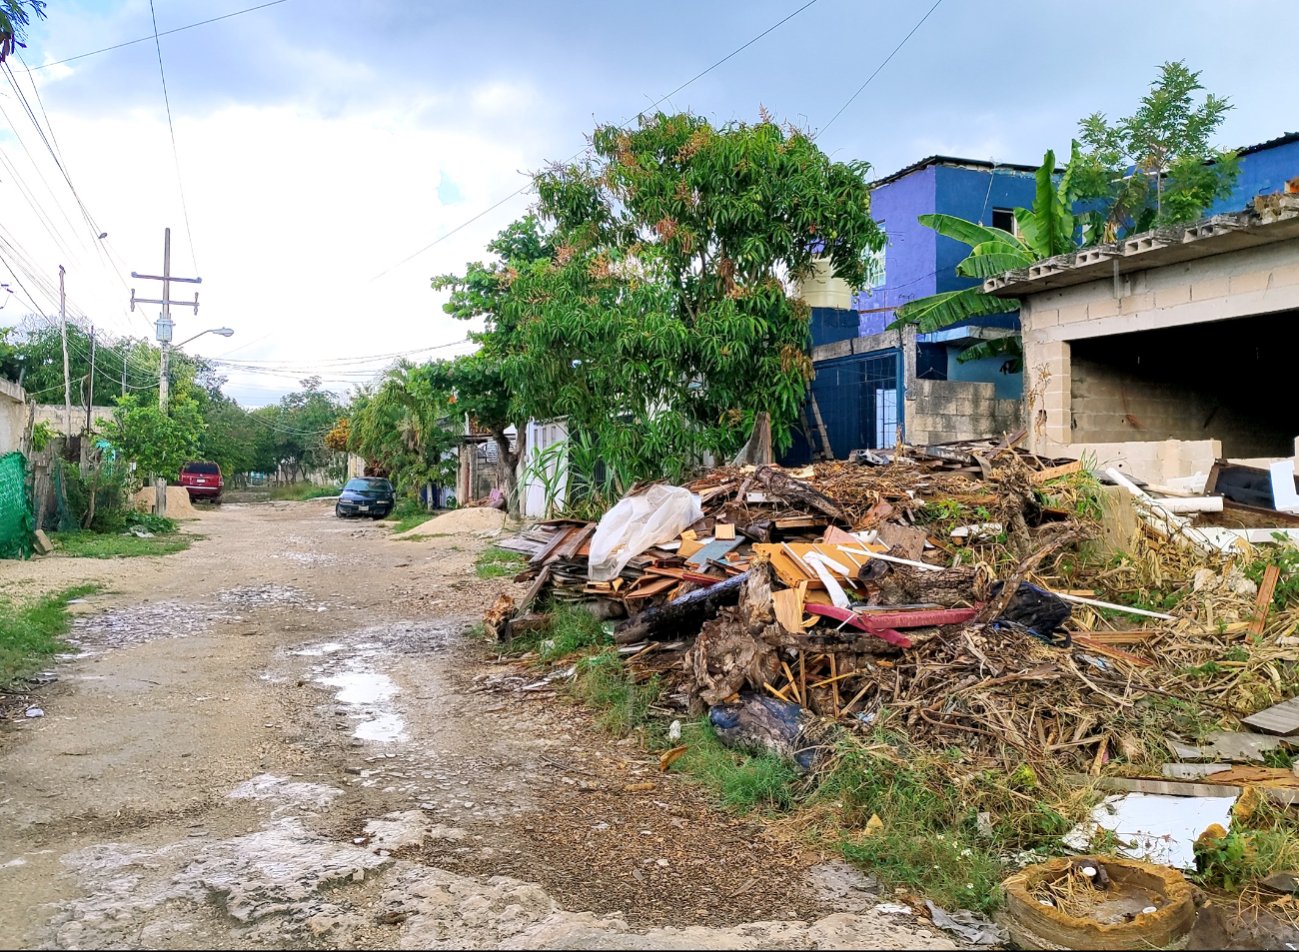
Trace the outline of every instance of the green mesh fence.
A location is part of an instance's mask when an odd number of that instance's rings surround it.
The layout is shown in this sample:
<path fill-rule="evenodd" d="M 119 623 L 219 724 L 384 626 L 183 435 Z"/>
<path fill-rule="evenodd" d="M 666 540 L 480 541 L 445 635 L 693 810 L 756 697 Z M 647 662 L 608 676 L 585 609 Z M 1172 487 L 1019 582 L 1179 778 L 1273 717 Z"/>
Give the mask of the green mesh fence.
<path fill-rule="evenodd" d="M 19 452 L 15 451 L 0 457 L 0 558 L 27 558 L 31 553 L 33 534 L 33 520 L 26 482 L 26 458 Z"/>

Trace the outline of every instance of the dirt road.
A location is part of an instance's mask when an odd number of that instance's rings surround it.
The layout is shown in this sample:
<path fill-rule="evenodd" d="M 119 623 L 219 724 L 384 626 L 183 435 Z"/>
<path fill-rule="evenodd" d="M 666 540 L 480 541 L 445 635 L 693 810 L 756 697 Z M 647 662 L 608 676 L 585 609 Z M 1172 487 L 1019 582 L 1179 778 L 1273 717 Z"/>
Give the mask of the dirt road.
<path fill-rule="evenodd" d="M 0 587 L 23 596 L 98 580 L 105 590 L 75 606 L 77 656 L 56 666 L 58 681 L 41 691 L 42 718 L 10 718 L 0 726 L 0 940 L 3 947 L 147 948 L 542 948 L 954 948 L 903 907 L 881 902 L 861 875 L 710 807 L 702 793 L 682 778 L 658 776 L 655 757 L 600 733 L 560 690 L 525 691 L 515 668 L 497 662 L 466 630 L 506 582 L 478 580 L 472 563 L 487 540 L 465 531 L 404 543 L 373 523 L 336 520 L 326 502 L 224 506 L 187 525 L 205 537 L 188 551 L 167 558 L 102 561 L 57 558 L 0 565 Z"/>

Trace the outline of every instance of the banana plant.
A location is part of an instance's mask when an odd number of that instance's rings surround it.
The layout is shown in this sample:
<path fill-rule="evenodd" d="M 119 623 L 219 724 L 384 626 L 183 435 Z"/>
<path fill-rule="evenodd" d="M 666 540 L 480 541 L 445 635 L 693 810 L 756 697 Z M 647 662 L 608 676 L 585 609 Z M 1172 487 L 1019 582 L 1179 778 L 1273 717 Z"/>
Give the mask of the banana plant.
<path fill-rule="evenodd" d="M 957 265 L 956 274 L 981 281 L 1075 249 L 1077 224 L 1072 208 L 1074 200 L 1071 169 L 1079 153 L 1078 141 L 1072 142 L 1071 162 L 1057 183 L 1055 179 L 1055 154 L 1048 149 L 1036 174 L 1036 191 L 1032 208 L 1016 208 L 1014 212 L 1019 234 L 943 214 L 919 215 L 919 222 L 944 236 L 971 246 L 970 254 Z M 899 308 L 889 329 L 915 326 L 920 333 L 931 333 L 961 324 L 981 316 L 1016 311 L 1018 303 L 986 294 L 978 284 L 964 288 L 940 293 L 912 301 Z M 1023 355 L 1020 340 L 1017 335 L 979 343 L 963 351 L 957 359 L 965 361 L 995 356 L 1008 357 L 1017 366 Z"/>

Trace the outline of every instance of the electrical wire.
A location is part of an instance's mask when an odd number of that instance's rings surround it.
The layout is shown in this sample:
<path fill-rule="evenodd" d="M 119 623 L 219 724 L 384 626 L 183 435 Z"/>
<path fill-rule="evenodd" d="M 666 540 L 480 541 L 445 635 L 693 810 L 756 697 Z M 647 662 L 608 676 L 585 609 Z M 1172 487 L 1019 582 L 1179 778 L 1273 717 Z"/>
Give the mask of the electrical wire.
<path fill-rule="evenodd" d="M 630 121 L 644 115 L 725 63 L 736 55 L 754 44 L 814 4 L 818 0 L 809 0 L 800 7 L 689 79 L 667 94 L 661 97 L 648 107 L 625 119 L 617 125 L 624 128 Z M 530 189 L 533 184 L 530 180 L 518 189 L 450 230 L 425 246 L 371 278 L 370 282 L 376 281 L 443 242 Z M 567 162 L 572 162 L 590 150 L 589 145 L 570 156 Z"/>
<path fill-rule="evenodd" d="M 76 55 L 57 61 L 29 68 L 29 72 L 38 71 L 140 43 L 166 35 L 174 34 L 280 4 L 289 0 L 272 0 L 268 2 L 161 32 L 156 30 L 153 34 Z"/>
<path fill-rule="evenodd" d="M 176 171 L 177 181 L 193 265 L 196 274 L 199 270 L 184 188 L 178 151 L 169 100 L 167 84 L 161 51 L 154 4 L 154 0 L 149 0 L 154 38 L 171 141 Z"/>
<path fill-rule="evenodd" d="M 816 134 L 811 137 L 814 141 L 828 129 L 863 91 L 894 57 L 914 34 L 940 6 L 943 0 L 936 0 L 924 15 L 861 85 L 845 102 L 831 118 Z"/>

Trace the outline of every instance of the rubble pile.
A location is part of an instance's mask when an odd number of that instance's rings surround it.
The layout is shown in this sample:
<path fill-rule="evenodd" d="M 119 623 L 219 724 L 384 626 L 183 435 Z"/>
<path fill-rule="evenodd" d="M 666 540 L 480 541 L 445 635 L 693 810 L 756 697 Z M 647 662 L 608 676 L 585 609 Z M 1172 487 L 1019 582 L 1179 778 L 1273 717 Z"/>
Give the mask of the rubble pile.
<path fill-rule="evenodd" d="M 530 556 L 521 579 L 533 583 L 520 604 L 496 605 L 488 626 L 504 639 L 545 623 L 535 608 L 547 602 L 581 603 L 604 619 L 617 619 L 613 639 L 635 681 L 661 680 L 662 702 L 693 713 L 728 711 L 759 698 L 797 710 L 800 731 L 813 719 L 860 731 L 886 730 L 933 751 L 960 748 L 967 762 L 1042 763 L 1097 773 L 1113 759 L 1134 764 L 1160 757 L 1150 735 L 1176 721 L 1151 721 L 1147 700 L 1185 701 L 1240 717 L 1279 698 L 1283 679 L 1276 675 L 1261 693 L 1241 690 L 1259 663 L 1299 660 L 1291 645 L 1261 642 L 1272 592 L 1264 600 L 1240 571 L 1245 550 L 1207 547 L 1172 503 L 1117 479 L 1119 496 L 1132 489 L 1139 511 L 1129 555 L 1109 565 L 1094 552 L 1101 532 L 1100 485 L 1077 461 L 1041 459 L 1007 441 L 908 448 L 788 471 L 771 465 L 720 468 L 682 487 L 639 487 L 598 522 L 547 521 L 501 544 Z M 1138 577 L 1196 588 L 1169 612 L 1134 604 Z M 1254 644 L 1245 660 L 1222 660 L 1240 656 L 1247 636 Z"/>

